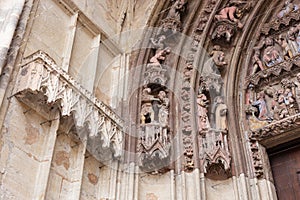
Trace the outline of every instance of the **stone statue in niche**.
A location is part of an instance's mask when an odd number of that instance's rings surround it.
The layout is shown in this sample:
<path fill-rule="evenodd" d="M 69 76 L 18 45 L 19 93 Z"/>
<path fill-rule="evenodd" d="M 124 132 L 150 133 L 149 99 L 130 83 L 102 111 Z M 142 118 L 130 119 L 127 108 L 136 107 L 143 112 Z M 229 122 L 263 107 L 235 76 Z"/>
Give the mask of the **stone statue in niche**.
<path fill-rule="evenodd" d="M 203 133 L 201 132 L 206 131 L 210 128 L 210 125 L 208 117 L 208 106 L 209 100 L 208 102 L 207 98 L 205 94 L 199 94 L 197 98 L 197 107 L 198 123 L 198 127 L 199 133 Z"/>
<path fill-rule="evenodd" d="M 169 106 L 169 98 L 168 100 L 167 95 L 165 91 L 160 91 L 158 95 L 158 97 L 161 103 L 159 111 L 159 123 L 163 125 L 163 126 L 167 126 L 168 124 Z"/>
<path fill-rule="evenodd" d="M 260 58 L 260 52 L 257 48 L 254 52 L 254 54 L 252 58 L 253 65 L 252 74 L 256 73 L 258 70 L 259 68 L 262 71 L 266 69 L 266 68 Z"/>
<path fill-rule="evenodd" d="M 153 83 L 148 83 L 148 85 L 143 88 L 142 93 L 141 119 L 140 128 L 140 134 L 138 150 L 140 153 L 140 167 L 144 170 L 148 172 L 157 173 L 164 170 L 169 164 L 170 148 L 171 147 L 170 142 L 169 117 L 169 105 L 170 101 L 168 97 L 168 93 L 163 85 Z"/>
<path fill-rule="evenodd" d="M 219 45 L 215 45 L 213 48 L 213 49 L 210 54 L 210 56 L 211 56 L 214 63 L 217 67 L 220 70 L 224 68 L 227 64 L 227 62 L 225 60 L 225 53 L 222 51 L 220 46 Z"/>
<path fill-rule="evenodd" d="M 228 130 L 227 125 L 227 113 L 228 109 L 225 103 L 224 102 L 224 97 L 221 96 L 217 96 L 215 99 L 216 104 L 215 113 L 215 128 L 218 130 L 222 130 L 220 131 L 226 132 Z"/>
<path fill-rule="evenodd" d="M 268 67 L 273 66 L 275 64 L 283 61 L 280 51 L 281 49 L 277 47 L 273 39 L 274 38 L 269 37 L 268 36 L 265 40 L 265 45 L 266 47 L 263 52 L 263 60 Z"/>
<path fill-rule="evenodd" d="M 292 0 L 287 0 L 284 5 L 284 7 L 277 15 L 278 18 L 282 18 L 290 13 L 298 10 L 299 8 L 299 6 L 293 3 L 292 4 Z"/>
<path fill-rule="evenodd" d="M 180 16 L 181 12 L 184 12 L 184 6 L 186 2 L 184 1 L 186 0 L 175 0 L 175 2 L 171 7 L 167 16 L 167 18 L 170 18 L 175 19 L 179 21 L 181 20 Z"/>

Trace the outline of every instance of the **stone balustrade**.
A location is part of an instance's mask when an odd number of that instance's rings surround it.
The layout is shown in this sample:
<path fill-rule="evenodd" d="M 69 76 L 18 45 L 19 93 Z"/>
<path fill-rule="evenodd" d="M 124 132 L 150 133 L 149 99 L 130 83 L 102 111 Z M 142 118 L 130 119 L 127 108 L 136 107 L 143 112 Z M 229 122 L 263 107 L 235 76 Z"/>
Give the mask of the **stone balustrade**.
<path fill-rule="evenodd" d="M 38 112 L 42 112 L 41 109 L 37 110 L 38 107 L 51 108 L 59 108 L 61 118 L 72 118 L 73 124 L 77 131 L 82 130 L 86 130 L 88 131 L 83 131 L 88 142 L 87 148 L 91 153 L 100 152 L 109 152 L 113 157 L 118 158 L 122 155 L 124 135 L 123 134 L 123 121 L 111 108 L 99 100 L 91 93 L 85 89 L 75 80 L 58 66 L 56 64 L 47 54 L 41 51 L 38 51 L 24 59 L 23 59 L 17 79 L 13 94 L 15 96 L 20 100 Z M 99 158 L 99 156 L 94 157 Z"/>

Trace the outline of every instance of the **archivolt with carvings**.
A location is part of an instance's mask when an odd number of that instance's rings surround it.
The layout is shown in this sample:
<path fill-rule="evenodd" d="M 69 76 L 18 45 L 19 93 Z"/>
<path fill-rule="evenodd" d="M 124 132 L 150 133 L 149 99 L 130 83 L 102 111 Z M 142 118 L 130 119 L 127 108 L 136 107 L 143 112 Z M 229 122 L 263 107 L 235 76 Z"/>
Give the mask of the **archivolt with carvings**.
<path fill-rule="evenodd" d="M 268 146 L 273 146 L 281 143 L 275 139 L 279 139 L 282 143 L 297 137 L 295 130 L 300 128 L 299 117 L 299 105 L 300 65 L 299 59 L 300 51 L 300 44 L 298 40 L 300 39 L 299 2 L 295 1 L 286 1 L 278 13 L 273 13 L 274 17 L 262 27 L 258 36 L 256 45 L 253 49 L 251 61 L 248 68 L 248 75 L 245 84 L 246 91 L 245 102 L 245 109 L 248 126 L 248 134 L 250 142 L 250 149 L 252 152 L 254 170 L 257 177 L 261 177 L 264 175 L 262 167 L 263 163 L 261 158 L 262 156 L 259 150 L 259 143 Z"/>

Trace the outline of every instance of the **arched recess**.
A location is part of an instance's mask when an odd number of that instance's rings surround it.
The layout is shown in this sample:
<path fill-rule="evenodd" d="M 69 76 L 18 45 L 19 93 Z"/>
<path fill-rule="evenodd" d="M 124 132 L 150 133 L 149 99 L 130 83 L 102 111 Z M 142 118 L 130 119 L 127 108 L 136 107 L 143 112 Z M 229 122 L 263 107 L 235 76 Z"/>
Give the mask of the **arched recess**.
<path fill-rule="evenodd" d="M 232 100 L 235 112 L 234 117 L 243 144 L 243 148 L 247 156 L 245 156 L 245 163 L 249 171 L 249 177 L 259 181 L 264 180 L 274 181 L 268 155 L 272 149 L 281 146 L 288 142 L 296 141 L 299 137 L 299 125 L 298 121 L 299 105 L 298 86 L 299 82 L 297 78 L 299 71 L 299 46 L 297 39 L 299 32 L 299 9 L 300 1 L 295 0 L 293 1 L 270 1 L 266 2 L 258 1 L 256 5 L 251 12 L 248 21 L 238 42 L 232 57 L 231 66 L 237 66 L 230 70 L 228 80 L 233 80 L 227 86 L 228 95 Z M 274 198 L 275 192 L 273 186 L 266 184 L 270 194 L 269 198 Z M 279 200 L 281 199 L 280 192 L 281 188 L 277 188 Z M 290 182 L 297 177 L 296 172 L 291 179 Z M 263 190 L 259 186 L 257 190 Z"/>
<path fill-rule="evenodd" d="M 197 169 L 201 173 L 210 178 L 222 179 L 234 176 L 242 176 L 254 181 L 246 183 L 246 178 L 238 183 L 240 195 L 246 198 L 260 199 L 263 188 L 268 188 L 269 199 L 273 198 L 274 189 L 268 182 L 265 187 L 258 185 L 249 189 L 247 185 L 252 185 L 255 181 L 270 180 L 271 176 L 269 168 L 264 171 L 262 167 L 269 166 L 265 147 L 271 147 L 253 137 L 261 127 L 256 131 L 250 130 L 249 121 L 249 115 L 245 112 L 251 103 L 246 99 L 250 96 L 249 87 L 249 80 L 258 76 L 265 80 L 272 76 L 276 78 L 280 77 L 281 71 L 289 71 L 288 66 L 278 71 L 277 64 L 261 71 L 257 70 L 254 75 L 249 74 L 256 55 L 262 61 L 265 47 L 259 47 L 261 35 L 278 34 L 281 28 L 295 25 L 298 18 L 286 21 L 286 16 L 276 17 L 278 13 L 285 9 L 284 1 L 277 2 L 260 0 L 244 1 L 217 0 L 201 1 L 181 1 L 167 1 L 159 10 L 160 15 L 150 24 L 159 27 L 158 31 L 146 34 L 141 45 L 148 48 L 136 53 L 133 66 L 144 64 L 144 68 L 136 71 L 135 77 L 139 77 L 139 85 L 145 78 L 144 73 L 149 65 L 154 63 L 150 60 L 161 50 L 168 50 L 164 47 L 170 47 L 171 51 L 163 55 L 163 59 L 158 61 L 159 65 L 165 64 L 175 71 L 170 77 L 168 86 L 181 101 L 178 108 L 174 106 L 173 97 L 170 97 L 170 127 L 176 131 L 172 148 L 172 156 L 175 156 L 174 163 L 175 172 L 191 172 Z M 170 11 L 177 2 L 185 2 L 185 10 L 174 10 L 180 14 L 181 37 L 175 32 L 178 24 L 174 23 L 172 37 L 161 47 L 151 47 L 151 38 L 159 40 L 164 27 L 167 22 Z M 132 105 L 137 117 L 135 123 L 139 125 L 141 108 L 135 108 L 137 104 Z M 142 89 L 137 96 L 137 103 L 142 101 Z M 298 10 L 294 9 L 290 14 L 297 18 Z M 225 112 L 217 115 L 216 111 L 218 106 Z M 264 122 L 258 122 L 268 126 L 273 123 L 269 121 Z M 275 28 L 267 30 L 267 25 Z M 257 118 L 257 110 L 253 116 Z M 137 139 L 134 146 L 138 146 Z M 294 60 L 294 56 L 289 59 Z M 284 131 L 289 130 L 284 127 Z"/>

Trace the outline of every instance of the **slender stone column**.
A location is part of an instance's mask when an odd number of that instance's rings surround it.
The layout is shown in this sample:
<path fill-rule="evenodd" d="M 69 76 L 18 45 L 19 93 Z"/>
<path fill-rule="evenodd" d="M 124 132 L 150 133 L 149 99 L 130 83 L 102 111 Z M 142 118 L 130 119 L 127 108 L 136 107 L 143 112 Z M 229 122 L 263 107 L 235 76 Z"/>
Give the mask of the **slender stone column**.
<path fill-rule="evenodd" d="M 0 39 L 1 37 L 0 44 L 0 75 L 2 72 L 3 67 L 5 64 L 6 56 L 13 37 L 17 24 L 23 8 L 25 1 L 26 0 L 1 0 L 0 3 Z"/>

